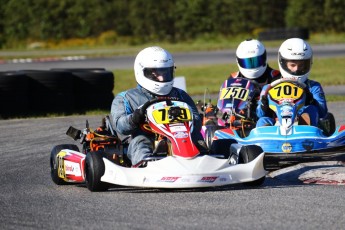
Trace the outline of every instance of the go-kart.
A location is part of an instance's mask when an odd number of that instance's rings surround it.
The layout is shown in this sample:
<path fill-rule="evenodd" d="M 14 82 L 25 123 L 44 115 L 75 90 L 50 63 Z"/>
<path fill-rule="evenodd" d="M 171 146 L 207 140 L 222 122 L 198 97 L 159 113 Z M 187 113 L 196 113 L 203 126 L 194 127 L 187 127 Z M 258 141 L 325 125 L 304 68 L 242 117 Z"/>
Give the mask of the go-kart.
<path fill-rule="evenodd" d="M 202 134 L 208 147 L 210 148 L 212 152 L 222 152 L 227 156 L 229 156 L 229 151 L 232 141 L 225 141 L 221 140 L 217 141 L 217 145 L 212 145 L 214 134 L 216 130 L 223 129 L 230 129 L 236 132 L 241 137 L 246 137 L 256 125 L 256 115 L 255 111 L 256 107 L 256 101 L 260 93 L 260 87 L 256 82 L 242 78 L 234 78 L 230 77 L 224 81 L 220 88 L 216 106 L 213 106 L 210 102 L 206 104 L 201 105 L 200 100 L 197 104 L 200 108 L 200 113 L 203 118 Z"/>
<path fill-rule="evenodd" d="M 320 128 L 308 125 L 302 125 L 301 118 L 297 114 L 298 109 L 305 105 L 306 93 L 305 89 L 306 85 L 300 82 L 286 79 L 280 79 L 271 83 L 266 91 L 270 109 L 276 114 L 276 124 L 273 126 L 267 126 L 252 128 L 249 135 L 244 137 L 236 130 L 229 128 L 219 128 L 213 131 L 211 142 L 211 148 L 219 150 L 221 145 L 229 148 L 223 148 L 230 156 L 231 161 L 238 162 L 240 152 L 242 148 L 255 148 L 258 153 L 265 153 L 264 162 L 264 166 L 267 171 L 271 171 L 303 162 L 309 162 L 325 160 L 345 160 L 345 125 L 335 126 L 335 121 L 331 134 Z"/>
<path fill-rule="evenodd" d="M 141 126 L 144 130 L 156 134 L 156 143 L 153 153 L 144 159 L 145 163 L 143 167 L 133 167 L 126 155 L 128 142 L 120 139 L 112 127 L 109 117 L 105 117 L 103 131 L 93 131 L 87 126 L 83 131 L 70 127 L 66 133 L 76 140 L 80 139 L 84 147 L 81 153 L 76 145 L 58 145 L 52 149 L 50 158 L 52 179 L 56 184 L 77 183 L 85 183 L 89 191 L 104 191 L 114 185 L 160 188 L 193 188 L 222 186 L 231 184 L 244 183 L 248 185 L 261 185 L 264 181 L 266 173 L 263 167 L 263 160 L 264 154 L 245 149 L 241 153 L 244 160 L 235 164 L 223 155 L 209 155 L 201 153 L 191 139 L 191 133 L 193 129 L 193 116 L 190 108 L 186 103 L 175 98 L 162 97 L 151 100 L 144 104 L 141 109 L 146 115 L 146 122 Z M 167 145 L 160 145 L 165 141 Z"/>

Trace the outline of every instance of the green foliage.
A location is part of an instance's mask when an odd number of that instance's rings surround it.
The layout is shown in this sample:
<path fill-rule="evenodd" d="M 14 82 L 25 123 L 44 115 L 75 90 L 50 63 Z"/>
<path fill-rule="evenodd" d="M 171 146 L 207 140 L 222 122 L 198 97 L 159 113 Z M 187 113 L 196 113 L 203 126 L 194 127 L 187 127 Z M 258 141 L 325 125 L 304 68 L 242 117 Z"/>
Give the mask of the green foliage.
<path fill-rule="evenodd" d="M 345 26 L 343 12 L 345 1 L 341 0 L 291 0 L 287 1 L 279 0 L 228 0 L 211 1 L 207 0 L 170 0 L 166 1 L 146 0 L 31 0 L 3 0 L 0 6 L 0 46 L 5 47 L 13 47 L 34 41 L 38 42 L 57 41 L 69 39 L 76 39 L 95 38 L 112 31 L 116 36 L 115 42 L 120 43 L 125 40 L 131 44 L 140 44 L 150 42 L 166 42 L 175 43 L 208 37 L 227 36 L 235 37 L 239 34 L 248 34 L 252 37 L 256 37 L 261 30 L 267 28 L 300 27 L 305 27 L 314 32 L 326 31 L 337 32 L 345 32 Z M 108 38 L 102 42 L 108 43 Z"/>
<path fill-rule="evenodd" d="M 334 32 L 339 31 L 345 31 L 345 16 L 344 18 L 345 1 L 343 0 L 325 0 L 324 9 L 325 16 L 324 17 L 325 22 L 326 20 L 327 30 L 330 31 Z"/>
<path fill-rule="evenodd" d="M 286 12 L 286 23 L 287 27 L 303 27 L 308 28 L 312 31 L 322 31 L 326 27 L 325 23 L 323 9 L 324 0 L 312 0 L 314 1 L 306 0 L 288 0 L 288 6 Z"/>
<path fill-rule="evenodd" d="M 345 1 L 341 0 L 312 0 L 314 1 L 306 0 L 288 0 L 288 6 L 286 9 L 286 16 L 285 18 L 287 27 L 304 27 L 309 29 L 313 32 L 319 32 L 323 31 L 332 32 L 345 32 L 345 19 L 343 10 L 345 7 Z"/>

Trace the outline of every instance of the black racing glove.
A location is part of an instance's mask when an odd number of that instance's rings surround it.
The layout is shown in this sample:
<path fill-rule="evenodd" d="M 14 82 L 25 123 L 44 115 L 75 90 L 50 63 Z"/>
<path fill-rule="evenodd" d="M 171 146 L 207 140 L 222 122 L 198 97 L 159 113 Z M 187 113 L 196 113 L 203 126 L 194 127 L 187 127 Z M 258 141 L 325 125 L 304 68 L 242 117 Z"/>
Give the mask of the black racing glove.
<path fill-rule="evenodd" d="M 267 97 L 267 95 L 263 95 L 261 98 L 261 109 L 265 112 L 263 113 L 267 114 L 269 110 L 269 105 Z"/>
<path fill-rule="evenodd" d="M 145 122 L 145 115 L 142 111 L 141 109 L 136 109 L 132 115 L 132 122 L 135 124 L 139 125 Z"/>

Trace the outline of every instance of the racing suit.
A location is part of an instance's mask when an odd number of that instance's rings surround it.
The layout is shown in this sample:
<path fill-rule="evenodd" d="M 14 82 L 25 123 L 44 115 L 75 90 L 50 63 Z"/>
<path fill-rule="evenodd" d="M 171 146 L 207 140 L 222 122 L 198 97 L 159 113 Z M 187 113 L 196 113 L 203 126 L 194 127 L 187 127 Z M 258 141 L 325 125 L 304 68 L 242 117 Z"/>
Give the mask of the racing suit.
<path fill-rule="evenodd" d="M 306 79 L 305 83 L 307 86 L 307 90 L 312 94 L 313 98 L 308 99 L 307 97 L 305 104 L 302 108 L 298 110 L 298 116 L 304 113 L 308 114 L 310 118 L 310 122 L 312 126 L 318 126 L 319 118 L 324 118 L 328 112 L 325 95 L 320 83 L 312 80 Z M 275 115 L 271 109 L 265 113 L 261 106 L 262 104 L 260 99 L 256 110 L 256 113 L 259 118 L 256 127 L 265 126 L 273 126 L 275 123 Z M 263 87 L 261 93 L 260 98 L 265 94 L 265 90 L 267 89 L 268 85 Z"/>
<path fill-rule="evenodd" d="M 111 121 L 116 132 L 122 135 L 131 135 L 132 140 L 129 143 L 127 155 L 131 161 L 132 165 L 136 165 L 142 161 L 144 157 L 153 153 L 153 146 L 155 135 L 144 131 L 132 121 L 132 113 L 140 106 L 146 102 L 156 97 L 155 95 L 138 85 L 137 87 L 120 93 L 113 100 L 111 108 Z M 205 147 L 202 136 L 200 131 L 202 122 L 197 109 L 191 97 L 183 90 L 173 87 L 171 91 L 166 97 L 174 97 L 184 101 L 191 107 L 194 121 L 194 127 L 191 135 L 193 142 L 198 148 L 200 150 Z"/>

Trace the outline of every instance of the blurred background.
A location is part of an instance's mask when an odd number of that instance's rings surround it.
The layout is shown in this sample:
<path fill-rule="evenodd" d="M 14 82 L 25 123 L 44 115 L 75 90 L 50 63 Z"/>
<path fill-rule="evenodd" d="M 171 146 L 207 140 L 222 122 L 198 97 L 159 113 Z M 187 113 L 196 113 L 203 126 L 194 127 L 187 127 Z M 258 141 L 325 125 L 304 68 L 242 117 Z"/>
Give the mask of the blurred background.
<path fill-rule="evenodd" d="M 234 46 L 245 37 L 253 37 L 262 40 L 274 40 L 281 39 L 285 32 L 307 39 L 311 38 L 320 43 L 325 42 L 345 42 L 345 22 L 344 17 L 345 1 L 341 0 L 230 0 L 172 0 L 166 1 L 144 0 L 22 0 L 1 0 L 0 9 L 0 49 L 48 49 L 100 47 L 104 46 L 125 47 L 155 42 L 174 44 L 181 43 L 188 43 L 199 44 L 203 42 L 212 43 L 215 48 L 222 48 L 223 40 L 228 49 L 233 40 Z M 207 49 L 196 45 L 195 49 Z"/>
<path fill-rule="evenodd" d="M 313 68 L 311 78 L 320 82 L 323 86 L 338 86 L 345 85 L 343 74 L 343 64 L 345 60 L 345 22 L 344 18 L 345 0 L 213 0 L 171 0 L 167 1 L 145 0 L 0 0 L 0 102 L 3 106 L 0 110 L 0 118 L 19 116 L 45 115 L 57 112 L 63 115 L 92 112 L 100 109 L 102 114 L 108 112 L 114 95 L 136 85 L 132 67 L 135 55 L 146 46 L 159 45 L 173 53 L 177 65 L 176 76 L 184 76 L 188 93 L 196 100 L 207 98 L 216 100 L 219 87 L 231 72 L 237 71 L 234 52 L 239 43 L 245 39 L 252 38 L 261 40 L 267 48 L 270 66 L 277 69 L 277 52 L 280 45 L 286 38 L 297 37 L 308 40 L 315 51 Z M 332 93 L 326 95 L 328 101 L 345 101 L 345 95 Z M 322 56 L 325 51 L 333 55 Z M 334 87 L 328 91 L 336 92 Z M 84 71 L 85 65 L 90 70 Z"/>

